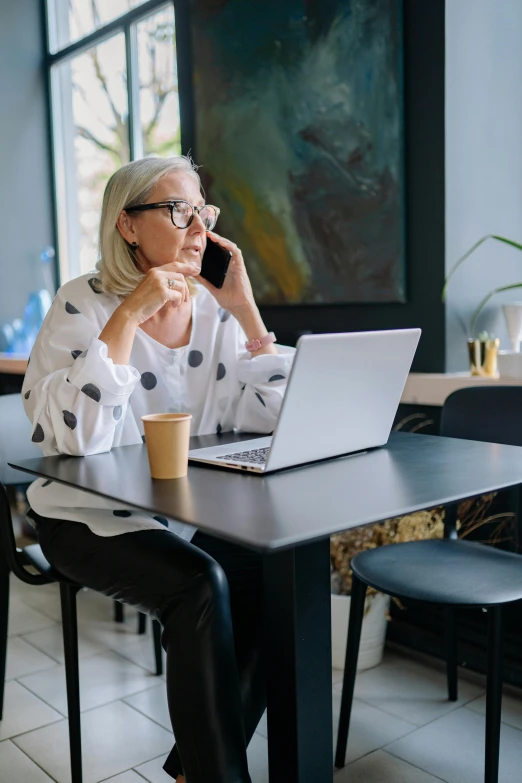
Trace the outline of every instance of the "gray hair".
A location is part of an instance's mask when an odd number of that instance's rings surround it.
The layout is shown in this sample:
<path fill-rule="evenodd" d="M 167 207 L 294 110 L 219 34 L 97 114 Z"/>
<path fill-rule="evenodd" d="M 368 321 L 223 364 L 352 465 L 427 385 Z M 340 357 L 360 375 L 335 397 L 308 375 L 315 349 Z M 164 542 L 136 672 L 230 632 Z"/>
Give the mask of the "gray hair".
<path fill-rule="evenodd" d="M 135 251 L 122 237 L 116 225 L 122 210 L 128 206 L 140 204 L 146 201 L 157 182 L 164 176 L 173 171 L 177 171 L 189 174 L 197 179 L 200 189 L 201 184 L 197 169 L 190 157 L 180 155 L 167 158 L 148 157 L 125 164 L 112 175 L 107 184 L 104 192 L 99 231 L 99 260 L 97 265 L 104 291 L 125 297 L 132 293 L 144 276 L 139 268 Z"/>

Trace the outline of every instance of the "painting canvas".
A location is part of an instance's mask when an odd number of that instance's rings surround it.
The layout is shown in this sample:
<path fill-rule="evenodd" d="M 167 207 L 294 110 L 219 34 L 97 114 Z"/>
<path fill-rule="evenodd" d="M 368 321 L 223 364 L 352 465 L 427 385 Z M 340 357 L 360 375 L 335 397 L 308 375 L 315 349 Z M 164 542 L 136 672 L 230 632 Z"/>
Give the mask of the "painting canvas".
<path fill-rule="evenodd" d="M 262 305 L 400 302 L 405 300 L 402 67 L 402 8 L 400 0 L 280 0 L 276 2 L 237 0 L 192 0 L 196 138 L 196 154 L 209 202 L 222 208 L 216 231 L 234 241 L 242 249 L 258 302 Z"/>

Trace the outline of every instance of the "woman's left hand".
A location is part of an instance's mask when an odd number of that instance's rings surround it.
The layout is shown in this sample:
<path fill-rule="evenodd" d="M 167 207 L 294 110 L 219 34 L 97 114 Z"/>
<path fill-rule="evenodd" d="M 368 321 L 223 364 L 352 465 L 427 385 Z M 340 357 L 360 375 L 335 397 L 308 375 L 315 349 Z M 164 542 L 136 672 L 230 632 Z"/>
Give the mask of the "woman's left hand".
<path fill-rule="evenodd" d="M 226 277 L 222 288 L 218 289 L 200 275 L 194 278 L 200 283 L 214 296 L 220 306 L 233 314 L 237 311 L 256 307 L 252 289 L 241 251 L 236 244 L 212 231 L 207 231 L 207 237 L 232 253 Z"/>

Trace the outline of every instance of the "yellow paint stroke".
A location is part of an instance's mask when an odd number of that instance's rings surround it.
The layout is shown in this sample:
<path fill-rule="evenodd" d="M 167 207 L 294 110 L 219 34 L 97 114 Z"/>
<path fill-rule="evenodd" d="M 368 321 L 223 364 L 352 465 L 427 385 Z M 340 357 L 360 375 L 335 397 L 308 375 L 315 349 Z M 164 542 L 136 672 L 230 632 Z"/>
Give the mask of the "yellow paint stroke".
<path fill-rule="evenodd" d="M 262 261 L 268 276 L 272 277 L 285 300 L 291 302 L 300 301 L 307 281 L 304 271 L 295 260 L 287 243 L 284 227 L 272 213 L 260 203 L 251 187 L 235 178 L 233 182 L 229 175 L 227 179 L 227 188 L 235 200 L 240 204 L 244 214 L 244 227 L 253 248 Z"/>

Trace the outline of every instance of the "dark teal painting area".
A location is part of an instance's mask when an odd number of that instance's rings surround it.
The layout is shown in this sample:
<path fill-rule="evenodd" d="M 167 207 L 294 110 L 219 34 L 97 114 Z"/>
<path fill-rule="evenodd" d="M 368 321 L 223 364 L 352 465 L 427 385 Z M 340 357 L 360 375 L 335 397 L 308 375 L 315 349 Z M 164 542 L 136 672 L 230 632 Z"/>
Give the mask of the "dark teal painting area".
<path fill-rule="evenodd" d="M 259 304 L 405 302 L 403 143 L 402 8 L 400 0 L 292 0 L 263 2 L 244 0 L 192 0 L 197 157 L 209 201 L 222 208 L 216 231 L 235 241 L 243 252 Z"/>

